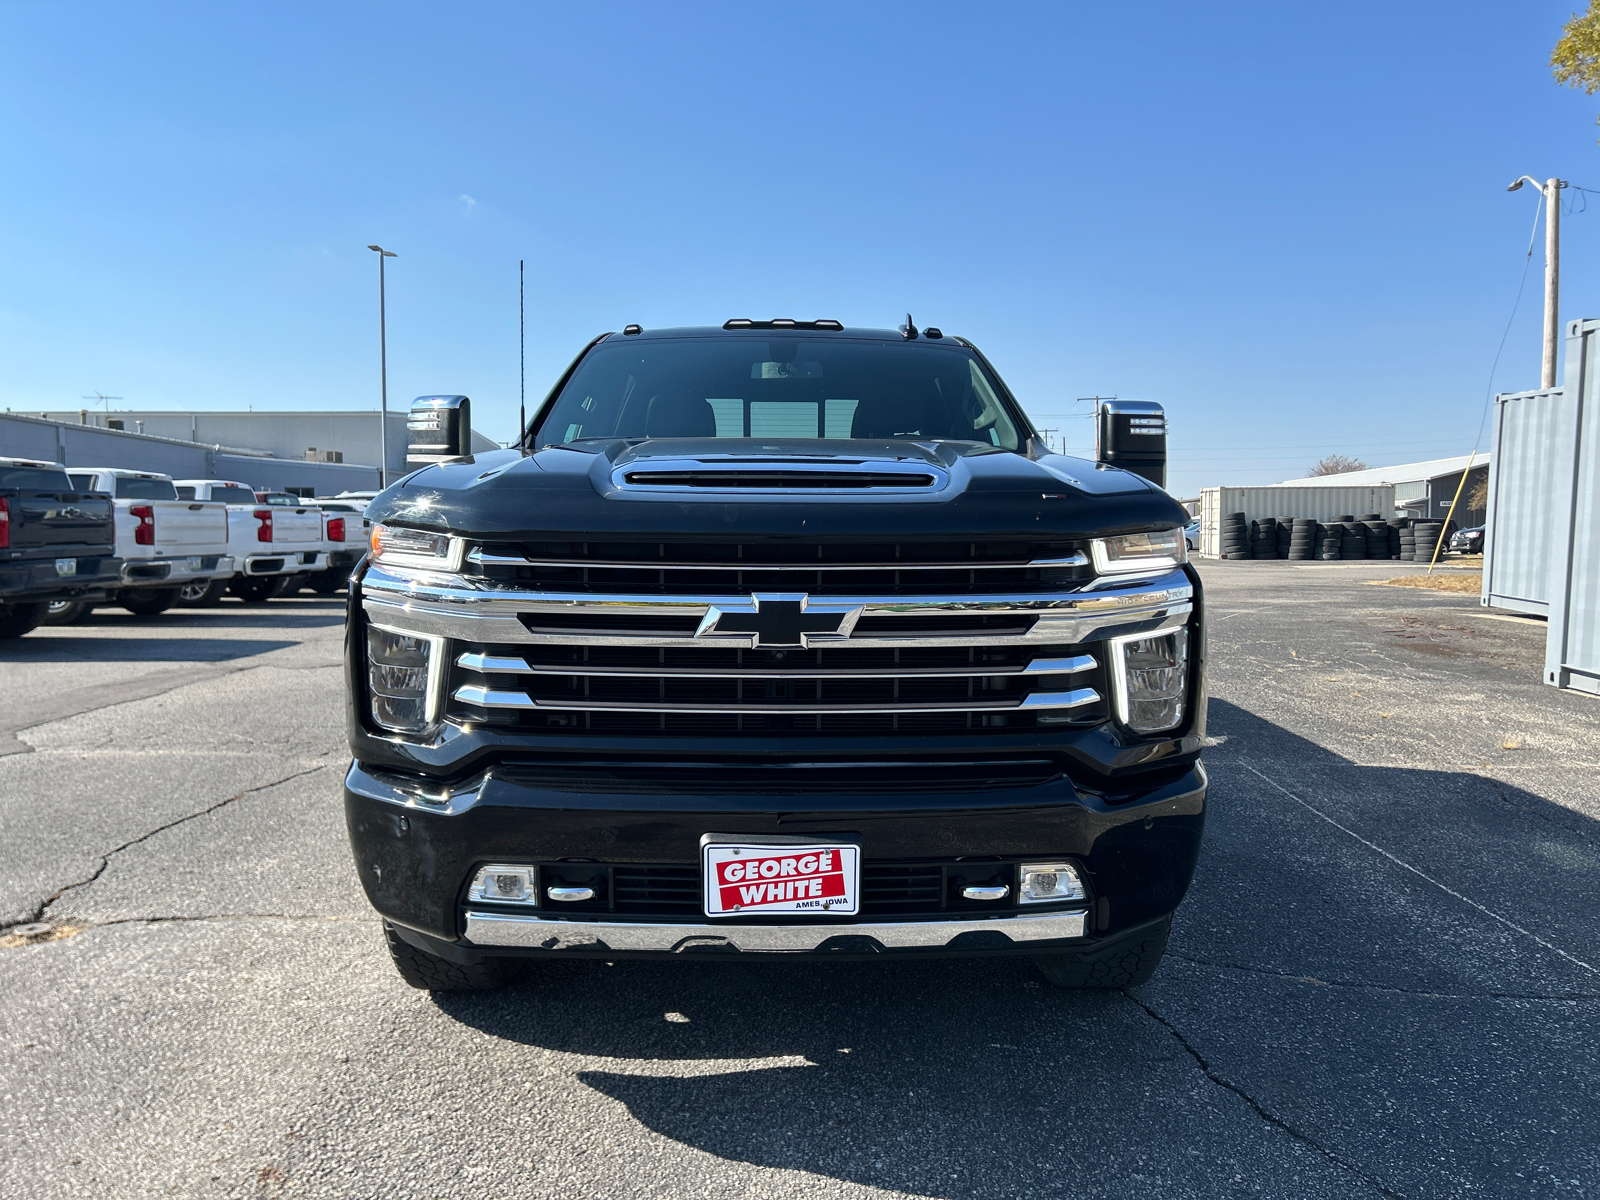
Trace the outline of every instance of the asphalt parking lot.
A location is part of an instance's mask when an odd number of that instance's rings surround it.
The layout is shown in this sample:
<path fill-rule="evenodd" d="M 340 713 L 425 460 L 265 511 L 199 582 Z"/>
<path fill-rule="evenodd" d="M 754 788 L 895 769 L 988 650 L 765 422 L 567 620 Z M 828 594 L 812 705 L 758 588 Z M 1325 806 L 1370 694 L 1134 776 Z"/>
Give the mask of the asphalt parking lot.
<path fill-rule="evenodd" d="M 1600 703 L 1541 685 L 1543 626 L 1481 611 L 1474 597 L 1368 586 L 1400 564 L 1210 563 L 1212 807 L 1200 869 L 1156 979 L 1126 994 L 1054 991 L 1022 959 L 909 963 L 570 963 L 531 972 L 504 994 L 432 997 L 405 987 L 390 966 L 347 854 L 338 786 L 344 766 L 340 603 L 304 597 L 251 610 L 236 602 L 139 621 L 116 610 L 0 645 L 0 922 L 48 921 L 50 941 L 0 940 L 0 1193 L 8 1197 L 555 1196 L 1275 1197 L 1600 1195 Z"/>

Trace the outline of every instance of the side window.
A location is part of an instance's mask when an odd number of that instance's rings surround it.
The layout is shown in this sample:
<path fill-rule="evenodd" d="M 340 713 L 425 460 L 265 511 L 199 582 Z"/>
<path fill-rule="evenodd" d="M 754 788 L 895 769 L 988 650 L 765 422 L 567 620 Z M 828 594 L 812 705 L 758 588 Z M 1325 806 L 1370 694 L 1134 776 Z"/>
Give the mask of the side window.
<path fill-rule="evenodd" d="M 95 490 L 95 476 L 88 474 L 71 474 L 69 477 L 74 488 L 79 491 L 86 492 Z"/>
<path fill-rule="evenodd" d="M 196 499 L 196 488 L 191 485 L 181 485 L 176 487 L 178 500 L 192 500 Z"/>
<path fill-rule="evenodd" d="M 997 446 L 1010 450 L 1018 449 L 1018 436 L 1014 425 L 1006 414 L 998 398 L 988 384 L 975 361 L 969 361 L 969 389 L 967 411 L 971 418 L 976 441 L 986 440 Z"/>

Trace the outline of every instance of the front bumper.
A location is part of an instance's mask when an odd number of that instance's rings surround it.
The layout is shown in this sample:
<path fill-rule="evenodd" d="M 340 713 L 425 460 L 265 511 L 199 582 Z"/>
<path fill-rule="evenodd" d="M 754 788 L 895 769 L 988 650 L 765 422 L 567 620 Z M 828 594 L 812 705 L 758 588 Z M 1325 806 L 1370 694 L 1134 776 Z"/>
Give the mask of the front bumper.
<path fill-rule="evenodd" d="M 1169 918 L 1189 886 L 1202 834 L 1207 782 L 1198 762 L 1144 781 L 1141 791 L 1108 799 L 1078 790 L 1065 776 L 1027 785 L 967 790 L 760 795 L 708 786 L 693 793 L 592 791 L 529 766 L 499 766 L 456 786 L 351 765 L 345 788 L 346 817 L 355 863 L 369 900 L 403 937 L 436 955 L 462 961 L 494 956 L 667 957 L 691 951 L 848 957 L 1028 954 L 1049 950 L 1088 950 L 1125 939 L 1132 930 Z M 693 915 L 651 916 L 621 911 L 516 910 L 467 900 L 468 883 L 486 862 L 526 862 L 597 871 L 634 864 L 674 864 L 698 871 L 700 835 L 712 831 L 750 835 L 852 833 L 860 836 L 865 864 L 1070 859 L 1079 865 L 1091 892 L 1087 900 L 1040 910 L 1000 906 L 970 913 L 953 905 L 918 913 L 864 911 L 859 918 L 709 920 Z"/>

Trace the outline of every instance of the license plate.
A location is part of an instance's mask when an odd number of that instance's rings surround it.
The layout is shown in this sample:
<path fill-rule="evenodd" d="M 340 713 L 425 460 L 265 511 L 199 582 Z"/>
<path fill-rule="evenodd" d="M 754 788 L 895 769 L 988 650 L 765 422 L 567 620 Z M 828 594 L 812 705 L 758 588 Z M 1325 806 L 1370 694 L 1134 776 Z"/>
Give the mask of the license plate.
<path fill-rule="evenodd" d="M 55 567 L 58 577 L 68 577 L 75 576 L 77 572 L 77 560 L 73 558 L 58 558 L 55 562 Z"/>
<path fill-rule="evenodd" d="M 191 571 L 199 571 L 202 567 L 202 556 L 190 556 L 186 558 L 187 568 Z"/>
<path fill-rule="evenodd" d="M 859 908 L 859 846 L 824 843 L 778 844 L 755 842 L 708 842 L 702 849 L 705 912 L 709 916 L 791 913 L 826 915 L 855 915 Z"/>

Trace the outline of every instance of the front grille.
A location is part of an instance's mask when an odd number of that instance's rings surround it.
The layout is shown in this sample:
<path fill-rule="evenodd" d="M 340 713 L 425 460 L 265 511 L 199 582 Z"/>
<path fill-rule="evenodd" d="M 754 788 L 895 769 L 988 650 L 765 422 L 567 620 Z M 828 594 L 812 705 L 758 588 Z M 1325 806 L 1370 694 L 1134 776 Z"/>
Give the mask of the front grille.
<path fill-rule="evenodd" d="M 1106 719 L 1104 671 L 1098 655 L 1081 646 L 964 644 L 897 648 L 840 645 L 821 648 L 765 649 L 580 645 L 457 645 L 449 685 L 451 718 L 460 724 L 559 734 L 846 736 L 957 734 L 1095 724 Z"/>
<path fill-rule="evenodd" d="M 474 595 L 525 594 L 528 602 L 507 608 L 528 639 L 450 643 L 447 716 L 457 724 L 547 735 L 836 737 L 939 736 L 1096 724 L 1107 719 L 1105 667 L 1095 646 L 1027 643 L 1050 602 L 1093 577 L 1082 543 L 1050 540 L 813 542 L 771 541 L 530 541 L 469 546 L 462 571 L 481 580 Z"/>
<path fill-rule="evenodd" d="M 861 868 L 861 904 L 857 919 L 866 920 L 959 913 L 973 916 L 1016 911 L 1017 859 L 863 861 Z M 596 897 L 590 901 L 544 904 L 539 912 L 546 916 L 610 914 L 624 917 L 657 918 L 704 918 L 701 875 L 698 864 L 614 864 L 583 862 L 559 862 L 538 864 L 540 890 L 557 885 L 591 887 Z M 1003 884 L 1010 889 L 1005 901 L 966 901 L 961 894 L 965 886 Z M 791 914 L 771 919 L 795 920 Z"/>
<path fill-rule="evenodd" d="M 1026 542 L 836 543 L 550 542 L 486 544 L 469 552 L 463 570 L 495 582 L 537 587 L 540 591 L 699 596 L 771 592 L 888 597 L 947 594 L 988 594 L 1080 584 L 1093 576 L 1084 547 L 1076 542 Z"/>

